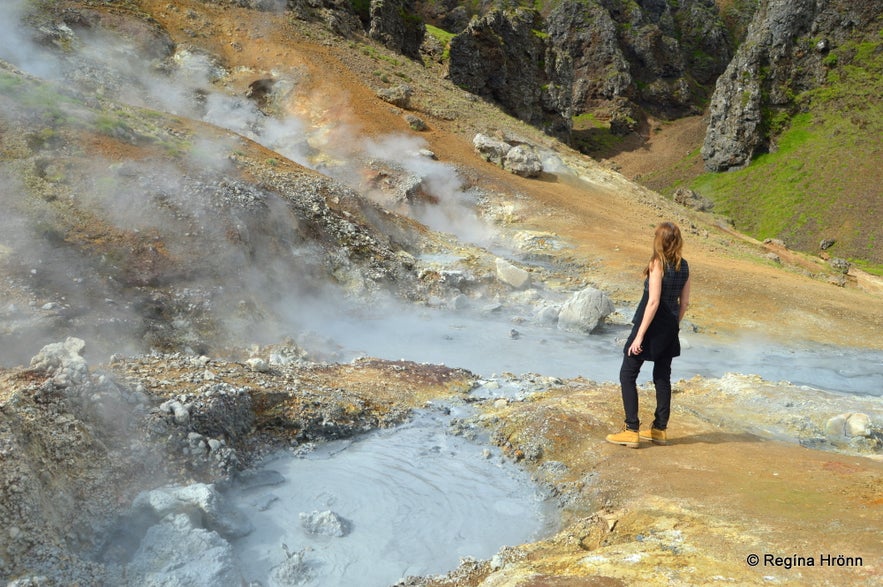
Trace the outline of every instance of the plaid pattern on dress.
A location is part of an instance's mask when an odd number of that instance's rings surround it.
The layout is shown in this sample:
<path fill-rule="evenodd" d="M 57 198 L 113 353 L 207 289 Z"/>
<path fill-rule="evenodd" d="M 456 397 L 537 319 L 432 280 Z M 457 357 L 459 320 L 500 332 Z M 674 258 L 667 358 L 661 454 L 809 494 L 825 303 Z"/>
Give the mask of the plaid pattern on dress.
<path fill-rule="evenodd" d="M 675 270 L 673 266 L 667 265 L 664 270 L 662 282 L 661 300 L 664 307 L 667 307 L 677 318 L 680 308 L 680 296 L 684 286 L 689 278 L 689 264 L 685 259 L 681 259 L 680 270 Z M 649 283 L 645 283 L 645 288 L 648 288 Z"/>

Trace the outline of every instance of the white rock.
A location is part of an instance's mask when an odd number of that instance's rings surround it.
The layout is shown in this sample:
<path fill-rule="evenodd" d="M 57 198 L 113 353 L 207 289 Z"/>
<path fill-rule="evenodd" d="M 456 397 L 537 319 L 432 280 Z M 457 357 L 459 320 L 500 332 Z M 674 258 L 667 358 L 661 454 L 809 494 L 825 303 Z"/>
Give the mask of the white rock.
<path fill-rule="evenodd" d="M 46 372 L 57 385 L 64 386 L 83 383 L 89 378 L 89 372 L 88 365 L 81 355 L 85 347 L 85 343 L 81 338 L 69 337 L 62 343 L 54 343 L 44 346 L 37 355 L 30 360 L 30 367 L 35 370 Z"/>
<path fill-rule="evenodd" d="M 854 437 L 869 437 L 871 434 L 871 424 L 869 416 L 863 413 L 852 413 L 847 417 L 844 428 L 844 431 L 847 436 Z"/>
<path fill-rule="evenodd" d="M 515 266 L 503 259 L 497 258 L 495 262 L 497 279 L 516 289 L 522 289 L 528 287 L 530 283 L 530 273 L 525 270 Z"/>
<path fill-rule="evenodd" d="M 219 585 L 239 585 L 243 579 L 236 569 L 235 555 L 231 545 L 215 532 L 193 526 L 189 516 L 182 513 L 169 516 L 148 530 L 127 568 L 133 583 L 146 586 L 183 587 L 213 587 Z"/>
<path fill-rule="evenodd" d="M 840 414 L 831 418 L 826 422 L 825 429 L 826 435 L 830 438 L 838 438 L 844 436 L 846 421 L 851 414 Z"/>
<path fill-rule="evenodd" d="M 503 160 L 512 147 L 510 144 L 505 142 L 479 133 L 473 139 L 473 145 L 476 150 L 485 160 L 502 166 Z"/>
<path fill-rule="evenodd" d="M 348 523 L 338 515 L 330 510 L 324 511 L 314 511 L 310 513 L 300 513 L 299 516 L 303 529 L 311 534 L 327 536 L 341 537 L 346 535 L 348 531 Z"/>
<path fill-rule="evenodd" d="M 517 175 L 524 177 L 537 177 L 543 170 L 543 165 L 536 153 L 529 147 L 522 145 L 518 145 L 507 151 L 503 164 L 504 168 Z"/>

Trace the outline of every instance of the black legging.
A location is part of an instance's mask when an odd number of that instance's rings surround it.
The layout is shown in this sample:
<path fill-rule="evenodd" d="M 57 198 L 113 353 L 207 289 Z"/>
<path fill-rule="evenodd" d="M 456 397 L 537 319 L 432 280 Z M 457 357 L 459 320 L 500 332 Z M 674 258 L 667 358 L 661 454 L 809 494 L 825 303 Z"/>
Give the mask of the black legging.
<path fill-rule="evenodd" d="M 626 416 L 625 422 L 628 429 L 633 430 L 639 430 L 637 379 L 644 360 L 625 354 L 620 372 L 620 379 L 623 403 Z M 653 379 L 656 391 L 656 407 L 653 427 L 662 430 L 666 429 L 670 414 L 671 394 L 671 357 L 654 360 Z"/>

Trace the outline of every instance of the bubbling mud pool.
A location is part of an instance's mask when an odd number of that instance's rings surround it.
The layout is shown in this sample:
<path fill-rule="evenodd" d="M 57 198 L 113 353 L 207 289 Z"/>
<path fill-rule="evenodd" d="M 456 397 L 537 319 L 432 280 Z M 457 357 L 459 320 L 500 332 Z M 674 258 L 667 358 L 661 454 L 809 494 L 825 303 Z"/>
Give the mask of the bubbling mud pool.
<path fill-rule="evenodd" d="M 389 586 L 404 577 L 445 573 L 455 568 L 462 557 L 491 558 L 504 544 L 513 546 L 542 537 L 554 529 L 555 517 L 542 491 L 515 465 L 494 454 L 484 445 L 447 432 L 450 420 L 466 408 L 438 408 L 424 411 L 404 426 L 374 432 L 357 439 L 324 443 L 308 451 L 284 451 L 266 460 L 258 471 L 276 482 L 233 486 L 228 495 L 255 528 L 250 534 L 234 542 L 244 579 L 266 585 Z"/>

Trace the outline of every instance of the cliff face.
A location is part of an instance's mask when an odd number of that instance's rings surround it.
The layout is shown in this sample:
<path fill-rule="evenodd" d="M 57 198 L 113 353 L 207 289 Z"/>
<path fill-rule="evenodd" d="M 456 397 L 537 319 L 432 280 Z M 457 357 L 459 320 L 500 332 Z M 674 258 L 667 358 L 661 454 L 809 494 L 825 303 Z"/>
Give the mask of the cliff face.
<path fill-rule="evenodd" d="M 568 122 L 571 116 L 624 104 L 638 119 L 641 109 L 667 119 L 700 111 L 717 76 L 724 71 L 732 53 L 728 34 L 714 3 L 709 0 L 692 0 L 676 3 L 660 1 L 629 3 L 614 1 L 566 1 L 558 5 L 545 16 L 540 12 L 521 10 L 511 13 L 495 10 L 473 20 L 451 43 L 450 75 L 452 80 L 468 90 L 498 102 L 517 116 L 533 124 L 538 120 L 548 121 L 550 110 Z M 517 72 L 517 84 L 513 84 L 513 72 Z M 435 15 L 442 23 L 448 17 Z"/>
<path fill-rule="evenodd" d="M 769 119 L 777 111 L 794 113 L 797 107 L 794 96 L 825 83 L 828 70 L 825 59 L 831 49 L 844 41 L 851 35 L 873 30 L 883 6 L 883 2 L 818 1 L 812 0 L 770 0 L 762 3 L 749 28 L 747 37 L 723 75 L 718 79 L 709 110 L 709 122 L 702 153 L 707 168 L 713 172 L 746 165 L 755 154 L 768 149 L 770 141 Z"/>
<path fill-rule="evenodd" d="M 625 3 L 608 1 L 600 2 L 563 2 L 548 16 L 547 27 L 553 45 L 573 59 L 573 102 L 575 112 L 590 111 L 598 101 L 624 97 L 652 113 L 665 117 L 675 117 L 698 111 L 707 96 L 707 88 L 724 69 L 731 55 L 730 42 L 714 3 L 706 0 L 675 3 L 657 2 Z"/>
<path fill-rule="evenodd" d="M 570 60 L 547 41 L 541 31 L 542 19 L 536 11 L 519 9 L 512 11 L 493 10 L 483 17 L 473 19 L 462 33 L 451 39 L 449 73 L 451 81 L 472 93 L 497 103 L 511 114 L 554 135 L 566 135 L 570 125 L 570 68 L 565 64 Z"/>

